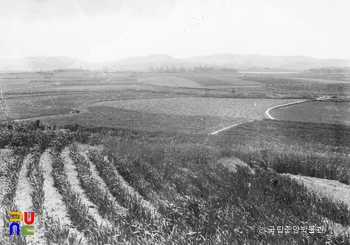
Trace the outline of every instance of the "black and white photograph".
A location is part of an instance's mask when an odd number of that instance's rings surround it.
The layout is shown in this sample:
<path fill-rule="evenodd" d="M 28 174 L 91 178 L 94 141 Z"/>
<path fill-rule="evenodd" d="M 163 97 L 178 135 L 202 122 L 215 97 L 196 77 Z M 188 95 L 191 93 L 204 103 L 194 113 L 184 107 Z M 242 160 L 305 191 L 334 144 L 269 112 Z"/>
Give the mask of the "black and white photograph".
<path fill-rule="evenodd" d="M 350 245 L 350 1 L 342 0 L 0 0 L 0 245 L 256 245 Z"/>

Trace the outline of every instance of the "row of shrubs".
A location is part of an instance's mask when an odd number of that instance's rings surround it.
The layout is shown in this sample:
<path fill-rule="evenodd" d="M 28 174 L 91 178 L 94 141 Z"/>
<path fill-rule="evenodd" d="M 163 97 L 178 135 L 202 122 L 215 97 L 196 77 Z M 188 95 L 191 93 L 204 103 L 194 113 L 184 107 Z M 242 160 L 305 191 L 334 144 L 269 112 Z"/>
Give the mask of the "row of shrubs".
<path fill-rule="evenodd" d="M 60 143 L 63 148 L 70 143 L 74 142 L 89 143 L 96 144 L 100 142 L 104 135 L 94 133 L 89 130 L 80 130 L 73 125 L 68 125 L 67 128 L 61 127 L 57 127 L 54 125 L 43 125 L 40 121 L 36 123 L 23 121 L 25 122 L 12 122 L 4 123 L 0 125 L 0 148 L 11 147 L 33 148 L 34 147 L 38 148 L 38 150 L 42 152 L 51 147 L 57 147 Z M 74 130 L 75 131 L 71 131 L 70 128 Z"/>

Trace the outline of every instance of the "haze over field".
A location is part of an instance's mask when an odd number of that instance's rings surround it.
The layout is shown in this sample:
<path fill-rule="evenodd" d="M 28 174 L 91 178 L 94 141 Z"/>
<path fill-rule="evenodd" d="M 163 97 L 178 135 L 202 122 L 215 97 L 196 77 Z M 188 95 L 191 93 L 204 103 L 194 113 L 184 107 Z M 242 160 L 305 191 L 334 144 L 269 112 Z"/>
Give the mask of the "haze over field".
<path fill-rule="evenodd" d="M 35 69 L 46 69 L 84 66 L 88 68 L 100 67 L 104 65 L 84 62 L 99 62 L 114 61 L 108 64 L 117 66 L 121 64 L 127 67 L 136 68 L 153 62 L 165 64 L 190 63 L 228 65 L 238 67 L 263 66 L 304 69 L 316 66 L 333 65 L 348 65 L 342 61 L 321 61 L 297 55 L 314 57 L 324 59 L 332 58 L 346 60 L 350 60 L 350 33 L 346 31 L 350 20 L 348 12 L 350 3 L 344 0 L 304 1 L 299 0 L 289 1 L 280 1 L 274 0 L 262 1 L 252 0 L 248 1 L 228 0 L 219 1 L 209 0 L 192 0 L 188 1 L 162 0 L 143 1 L 139 0 L 126 1 L 118 0 L 63 0 L 59 1 L 37 0 L 2 0 L 0 4 L 0 59 L 46 56 L 46 58 L 28 58 L 17 61 L 1 60 L 1 68 L 6 64 L 8 68 Z M 231 54 L 260 54 L 265 56 L 240 56 Z M 121 59 L 136 56 L 149 56 L 146 58 Z M 167 54 L 171 56 L 150 56 L 152 54 Z M 196 56 L 222 54 L 206 57 Z M 281 57 L 279 56 L 299 56 L 297 57 Z M 265 57 L 270 54 L 275 57 Z"/>
<path fill-rule="evenodd" d="M 350 60 L 330 59 L 319 59 L 303 56 L 274 56 L 252 55 L 220 54 L 215 55 L 191 57 L 186 59 L 177 59 L 165 54 L 153 54 L 155 55 L 131 57 L 111 62 L 90 62 L 61 56 L 49 57 L 34 57 L 18 59 L 0 59 L 0 71 L 18 71 L 49 70 L 73 68 L 81 68 L 95 70 L 100 70 L 107 67 L 113 70 L 146 70 L 151 67 L 179 67 L 210 66 L 243 69 L 258 67 L 264 67 L 282 69 L 296 69 L 300 70 L 321 67 L 328 67 L 332 66 L 339 67 L 350 66 Z"/>

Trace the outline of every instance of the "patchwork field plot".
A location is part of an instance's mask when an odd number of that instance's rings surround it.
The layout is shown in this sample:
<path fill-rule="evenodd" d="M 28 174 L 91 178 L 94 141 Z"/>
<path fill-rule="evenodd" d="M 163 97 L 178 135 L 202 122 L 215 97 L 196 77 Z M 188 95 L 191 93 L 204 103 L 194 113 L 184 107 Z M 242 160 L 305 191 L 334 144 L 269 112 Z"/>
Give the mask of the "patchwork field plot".
<path fill-rule="evenodd" d="M 143 98 L 156 98 L 174 96 L 169 93 L 160 93 L 149 91 L 122 90 L 118 91 L 109 90 L 100 92 L 96 91 L 63 92 L 55 91 L 43 91 L 42 93 L 38 92 L 34 94 L 29 93 L 25 95 L 22 94 L 18 95 L 12 95 L 10 99 L 7 100 L 8 111 L 4 103 L 0 101 L 0 105 L 2 108 L 0 106 L 0 120 L 19 119 L 35 118 L 40 117 L 66 115 L 74 109 L 81 108 L 97 101 Z M 80 113 L 84 111 L 84 109 L 79 109 Z"/>
<path fill-rule="evenodd" d="M 96 106 L 106 106 L 120 108 L 127 110 L 142 111 L 142 112 L 157 113 L 175 115 L 200 116 L 208 116 L 225 117 L 238 118 L 257 119 L 261 119 L 265 117 L 265 110 L 272 106 L 296 101 L 297 100 L 280 99 L 232 99 L 210 98 L 166 98 L 162 99 L 150 99 L 144 100 L 142 99 L 134 100 L 114 101 L 104 102 L 93 104 Z"/>
<path fill-rule="evenodd" d="M 92 127 L 97 126 L 119 128 L 124 128 L 149 131 L 158 132 L 156 131 L 187 133 L 202 133 L 206 134 L 237 123 L 241 123 L 247 121 L 247 119 L 238 117 L 233 118 L 231 117 L 196 116 L 173 115 L 156 113 L 150 113 L 137 111 L 127 110 L 105 106 L 95 106 L 91 107 L 88 107 L 88 112 L 77 115 L 72 115 L 68 117 L 60 117 L 40 119 L 46 123 L 54 123 L 57 125 L 74 124 L 76 123 L 80 125 Z"/>
<path fill-rule="evenodd" d="M 231 75 L 227 74 L 211 74 L 205 73 L 207 74 L 181 74 L 176 76 L 186 78 L 188 79 L 196 82 L 202 85 L 203 86 L 252 86 L 263 86 L 263 84 L 258 82 L 252 81 L 248 78 L 241 79 L 241 75 L 237 75 L 235 74 Z"/>
<path fill-rule="evenodd" d="M 219 78 L 216 78 L 205 76 L 193 74 L 189 75 L 177 75 L 177 77 L 180 77 L 188 79 L 197 83 L 203 86 L 227 86 L 232 85 L 232 83 L 223 81 Z"/>
<path fill-rule="evenodd" d="M 199 87 L 202 85 L 193 81 L 188 79 L 170 76 L 159 76 L 157 77 L 138 78 L 138 82 L 146 84 L 161 86 L 180 87 Z"/>
<path fill-rule="evenodd" d="M 322 123 L 339 124 L 350 125 L 350 102 L 339 102 L 317 101 L 312 102 L 304 103 L 289 106 L 285 107 L 277 108 L 271 111 L 271 115 L 277 119 L 284 120 L 306 122 L 315 122 Z"/>

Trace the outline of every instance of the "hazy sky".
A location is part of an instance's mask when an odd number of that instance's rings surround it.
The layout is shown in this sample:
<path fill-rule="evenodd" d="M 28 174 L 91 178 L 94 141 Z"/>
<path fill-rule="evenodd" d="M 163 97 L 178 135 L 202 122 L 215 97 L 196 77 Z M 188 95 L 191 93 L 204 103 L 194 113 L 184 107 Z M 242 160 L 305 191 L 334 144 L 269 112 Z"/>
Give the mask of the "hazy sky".
<path fill-rule="evenodd" d="M 321 58 L 350 58 L 350 1 L 346 0 L 244 0 L 215 1 L 211 0 L 149 0 L 0 0 L 0 58 L 14 58 L 30 56 L 49 56 L 62 55 L 92 61 L 111 61 L 130 56 L 140 56 L 158 53 L 165 53 L 177 58 L 220 53 L 283 55 L 303 55 Z"/>

